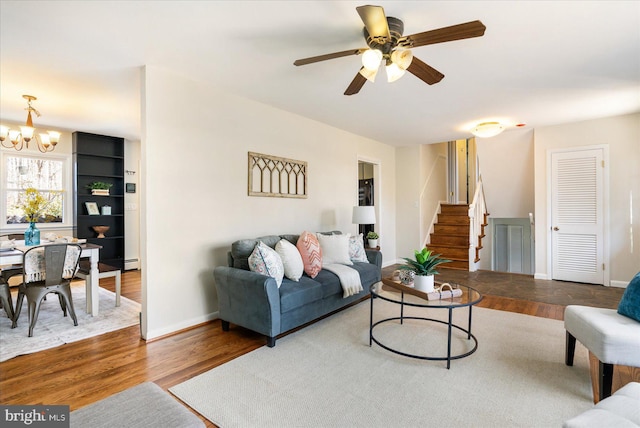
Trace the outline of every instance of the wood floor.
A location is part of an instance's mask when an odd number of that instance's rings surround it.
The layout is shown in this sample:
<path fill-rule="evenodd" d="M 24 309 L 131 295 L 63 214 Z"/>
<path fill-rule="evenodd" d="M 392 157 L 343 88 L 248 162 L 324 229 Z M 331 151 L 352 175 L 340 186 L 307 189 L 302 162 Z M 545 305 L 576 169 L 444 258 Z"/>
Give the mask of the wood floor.
<path fill-rule="evenodd" d="M 232 325 L 230 332 L 222 332 L 220 320 L 192 328 L 178 334 L 147 343 L 140 338 L 139 327 L 135 326 L 45 351 L 19 357 L 0 363 L 0 404 L 67 404 L 74 410 L 146 381 L 155 382 L 164 390 L 264 345 L 265 337 Z M 467 272 L 441 269 L 440 280 L 470 284 L 486 296 L 478 306 L 562 320 L 564 306 L 570 303 L 615 308 L 624 290 L 581 284 L 535 280 L 528 276 L 487 272 Z M 141 301 L 140 272 L 130 271 L 122 274 L 122 295 L 136 301 Z M 640 368 L 615 367 L 614 390 L 632 380 L 640 381 Z M 101 286 L 114 291 L 113 279 L 102 279 Z M 383 270 L 386 277 L 394 270 L 393 266 Z M 207 426 L 215 426 L 203 418 Z"/>

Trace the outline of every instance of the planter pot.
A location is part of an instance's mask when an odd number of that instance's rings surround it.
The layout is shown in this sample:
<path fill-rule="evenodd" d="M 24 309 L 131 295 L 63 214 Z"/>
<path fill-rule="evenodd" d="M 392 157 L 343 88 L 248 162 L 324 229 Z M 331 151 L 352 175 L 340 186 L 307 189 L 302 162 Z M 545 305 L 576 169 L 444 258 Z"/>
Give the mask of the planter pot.
<path fill-rule="evenodd" d="M 92 189 L 91 191 L 92 195 L 108 196 L 110 193 L 109 194 L 109 189 Z"/>
<path fill-rule="evenodd" d="M 378 244 L 378 239 L 368 239 L 368 244 L 370 248 L 377 248 Z"/>
<path fill-rule="evenodd" d="M 414 279 L 414 288 L 421 291 L 428 293 L 434 291 L 434 275 L 423 276 L 421 275 L 416 275 Z"/>

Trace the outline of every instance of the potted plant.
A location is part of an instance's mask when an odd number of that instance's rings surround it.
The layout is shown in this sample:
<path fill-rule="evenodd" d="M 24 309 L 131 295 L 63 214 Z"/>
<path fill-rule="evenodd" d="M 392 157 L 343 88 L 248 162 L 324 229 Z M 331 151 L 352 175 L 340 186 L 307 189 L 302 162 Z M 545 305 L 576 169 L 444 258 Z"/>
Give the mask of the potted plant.
<path fill-rule="evenodd" d="M 441 264 L 452 261 L 450 260 L 440 258 L 440 254 L 435 254 L 425 246 L 421 251 L 415 250 L 414 255 L 415 259 L 407 258 L 403 258 L 407 264 L 403 265 L 398 268 L 411 271 L 415 273 L 414 282 L 414 288 L 427 292 L 431 292 L 434 291 L 434 275 L 438 274 L 436 267 Z"/>
<path fill-rule="evenodd" d="M 372 248 L 377 248 L 378 244 L 379 235 L 375 232 L 374 231 L 370 231 L 367 235 L 368 243 L 369 247 Z"/>
<path fill-rule="evenodd" d="M 97 181 L 89 184 L 86 187 L 91 190 L 93 196 L 94 195 L 109 195 L 109 189 L 114 185 L 111 183 L 109 183 Z"/>

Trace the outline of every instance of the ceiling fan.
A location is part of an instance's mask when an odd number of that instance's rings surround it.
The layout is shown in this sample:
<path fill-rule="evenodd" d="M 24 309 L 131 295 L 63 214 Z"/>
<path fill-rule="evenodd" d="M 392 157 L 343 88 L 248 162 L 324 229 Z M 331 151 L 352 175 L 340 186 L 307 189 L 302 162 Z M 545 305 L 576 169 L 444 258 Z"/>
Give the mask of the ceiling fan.
<path fill-rule="evenodd" d="M 403 37 L 404 25 L 400 19 L 386 16 L 384 10 L 381 6 L 366 5 L 357 7 L 356 9 L 365 26 L 363 32 L 368 48 L 354 49 L 296 60 L 293 65 L 299 66 L 352 55 L 362 55 L 363 66 L 345 91 L 343 95 L 352 95 L 358 93 L 368 79 L 373 82 L 383 59 L 388 81 L 393 82 L 402 76 L 406 70 L 430 85 L 438 83 L 445 75 L 412 55 L 410 48 L 470 38 L 483 36 L 486 28 L 479 20 L 428 31 Z"/>

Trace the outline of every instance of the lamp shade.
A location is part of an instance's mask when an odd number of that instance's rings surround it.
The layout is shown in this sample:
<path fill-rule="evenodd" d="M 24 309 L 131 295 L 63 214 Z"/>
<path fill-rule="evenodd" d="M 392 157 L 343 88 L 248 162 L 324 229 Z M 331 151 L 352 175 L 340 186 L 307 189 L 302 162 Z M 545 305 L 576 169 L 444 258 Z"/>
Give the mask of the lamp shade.
<path fill-rule="evenodd" d="M 376 224 L 375 206 L 353 206 L 352 223 L 355 224 Z"/>

